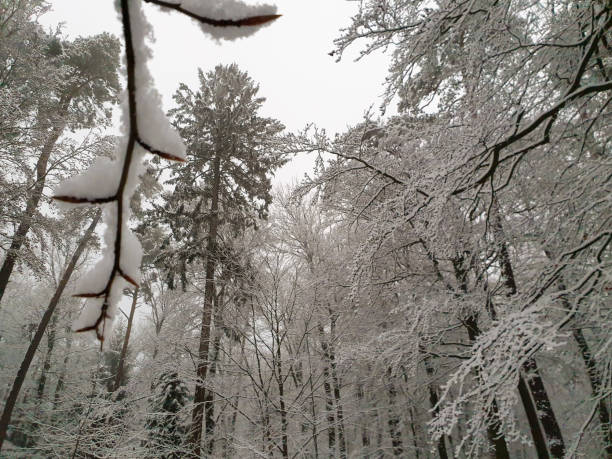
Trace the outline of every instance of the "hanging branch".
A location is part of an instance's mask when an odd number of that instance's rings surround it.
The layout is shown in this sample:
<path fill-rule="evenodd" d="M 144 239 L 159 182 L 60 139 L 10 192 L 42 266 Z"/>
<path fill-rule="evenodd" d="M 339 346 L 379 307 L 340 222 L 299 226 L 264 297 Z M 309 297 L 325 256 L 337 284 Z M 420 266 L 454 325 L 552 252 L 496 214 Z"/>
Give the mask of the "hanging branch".
<path fill-rule="evenodd" d="M 144 2 L 154 4 L 167 9 L 172 9 L 188 16 L 204 24 L 219 27 L 231 27 L 256 26 L 265 24 L 280 17 L 278 14 L 253 16 L 237 20 L 227 19 L 215 19 L 204 16 L 184 8 L 181 3 L 176 3 L 160 0 L 144 0 Z"/>
<path fill-rule="evenodd" d="M 104 196 L 80 196 L 76 193 L 57 194 L 53 199 L 70 204 L 107 204 L 114 203 L 116 207 L 115 221 L 107 222 L 108 231 L 112 231 L 112 245 L 107 239 L 107 245 L 112 247 L 112 266 L 105 284 L 101 289 L 79 293 L 73 296 L 84 298 L 95 298 L 103 300 L 94 321 L 87 321 L 86 325 L 77 327 L 76 332 L 94 331 L 98 340 L 103 344 L 107 330 L 106 321 L 113 319 L 114 313 L 111 309 L 115 305 L 117 300 L 112 294 L 117 287 L 114 282 L 119 278 L 138 288 L 137 276 L 131 274 L 125 266 L 125 240 L 128 235 L 123 232 L 128 231 L 129 209 L 130 198 L 135 186 L 130 181 L 130 170 L 134 175 L 137 165 L 135 150 L 136 145 L 149 152 L 162 158 L 175 161 L 185 161 L 180 154 L 170 153 L 143 140 L 138 122 L 137 102 L 146 105 L 147 100 L 137 98 L 137 66 L 146 66 L 144 53 L 135 53 L 134 38 L 134 18 L 130 16 L 130 2 L 134 5 L 134 0 L 121 0 L 120 6 L 125 44 L 127 78 L 128 120 L 125 150 L 117 186 L 112 194 Z M 181 7 L 181 5 L 155 0 L 143 0 L 146 2 L 173 9 L 189 16 L 205 24 L 220 27 L 232 27 L 253 26 L 267 23 L 279 17 L 277 14 L 253 16 L 237 20 L 223 20 L 213 19 L 198 15 Z M 82 180 L 79 186 L 89 185 Z M 138 268 L 140 262 L 139 253 L 137 263 Z M 108 167 L 103 171 L 108 175 Z M 144 34 L 141 39 L 144 47 Z M 141 16 L 135 19 L 143 21 Z M 137 25 L 143 28 L 145 24 Z"/>

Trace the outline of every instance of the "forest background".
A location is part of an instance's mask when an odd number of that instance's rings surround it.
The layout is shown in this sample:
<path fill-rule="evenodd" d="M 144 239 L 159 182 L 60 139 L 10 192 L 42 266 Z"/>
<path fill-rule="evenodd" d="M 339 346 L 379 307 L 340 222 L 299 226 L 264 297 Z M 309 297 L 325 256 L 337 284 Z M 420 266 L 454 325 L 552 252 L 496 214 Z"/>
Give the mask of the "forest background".
<path fill-rule="evenodd" d="M 77 299 L 71 293 L 92 297 L 106 281 L 99 268 L 121 231 L 114 231 L 112 205 L 59 212 L 50 199 L 89 204 L 115 184 L 109 171 L 123 154 L 118 104 L 126 74 L 118 67 L 127 43 L 135 42 L 137 82 L 156 105 L 155 92 L 141 69 L 147 53 L 140 2 L 121 2 L 123 23 L 132 15 L 134 38 L 123 38 L 111 4 L 95 3 L 94 9 L 58 1 L 56 17 L 47 12 L 50 3 L 34 0 L 0 1 L 0 159 L 2 163 L 0 309 L 0 398 L 4 401 L 0 433 L 0 454 L 10 457 L 482 457 L 611 457 L 612 341 L 610 337 L 610 193 L 611 7 L 609 2 L 426 2 L 394 0 L 353 2 L 320 19 L 324 4 L 279 3 L 284 16 L 247 39 L 226 44 L 207 39 L 180 14 L 168 15 L 142 1 L 156 36 L 149 67 L 176 134 L 150 111 L 140 113 L 139 149 L 149 151 L 131 205 L 133 212 L 124 229 L 136 232 L 144 250 L 140 276 L 133 249 L 117 272 L 127 285 L 111 329 L 120 289 L 112 290 L 113 277 L 95 299 Z M 105 342 L 104 352 L 89 334 L 74 334 L 73 328 L 90 329 Z M 66 28 L 49 28 L 68 10 Z M 72 178 L 94 164 L 87 181 Z M 187 162 L 172 164 L 164 160 L 183 154 Z M 148 107 L 143 95 L 134 91 L 139 104 Z M 273 188 L 274 178 L 291 186 Z M 314 23 L 321 32 L 307 39 Z M 97 275 L 86 274 L 98 261 Z"/>

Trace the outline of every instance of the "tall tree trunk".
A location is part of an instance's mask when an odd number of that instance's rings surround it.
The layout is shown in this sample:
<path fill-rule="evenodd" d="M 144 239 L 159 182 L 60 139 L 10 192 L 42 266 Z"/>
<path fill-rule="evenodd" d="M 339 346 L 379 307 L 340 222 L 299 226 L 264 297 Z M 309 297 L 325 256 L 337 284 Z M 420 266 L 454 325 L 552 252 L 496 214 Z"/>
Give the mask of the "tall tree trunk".
<path fill-rule="evenodd" d="M 601 375 L 598 369 L 596 361 L 590 350 L 589 346 L 580 328 L 573 328 L 573 335 L 577 343 L 583 360 L 587 369 L 587 372 L 591 386 L 593 398 L 598 401 L 598 411 L 603 444 L 608 457 L 612 458 L 612 426 L 610 423 L 610 415 L 605 403 L 605 399 L 601 395 L 602 380 Z"/>
<path fill-rule="evenodd" d="M 55 387 L 53 405 L 54 410 L 59 406 L 60 397 L 64 387 L 66 375 L 72 343 L 72 334 L 70 329 L 68 327 L 68 334 L 67 338 L 66 347 L 64 351 L 64 357 L 58 379 Z"/>
<path fill-rule="evenodd" d="M 501 422 L 499 418 L 499 411 L 496 399 L 493 399 L 490 412 L 488 413 L 487 436 L 490 443 L 494 450 L 492 456 L 497 459 L 508 459 L 510 458 L 505 437 L 501 431 Z M 467 294 L 467 278 L 468 270 L 463 266 L 464 260 L 464 256 L 460 256 L 452 260 L 455 275 L 460 291 Z M 471 313 L 463 322 L 467 332 L 469 340 L 474 344 L 481 332 L 478 326 L 478 318 L 476 313 Z"/>
<path fill-rule="evenodd" d="M 361 418 L 361 439 L 362 459 L 369 459 L 369 455 L 368 453 L 370 446 L 370 435 L 368 427 L 369 423 L 369 419 L 368 404 L 366 399 L 362 382 L 357 382 L 357 391 L 358 407 L 365 410 L 365 414 Z"/>
<path fill-rule="evenodd" d="M 377 430 L 376 441 L 377 445 L 376 452 L 376 458 L 384 457 L 385 452 L 383 446 L 383 437 L 382 414 L 382 409 L 376 409 L 376 424 Z"/>
<path fill-rule="evenodd" d="M 550 458 L 546 444 L 546 441 L 539 423 L 536 407 L 531 397 L 531 393 L 522 373 L 519 377 L 518 389 L 521 400 L 529 425 L 537 455 L 539 459 L 545 459 Z"/>
<path fill-rule="evenodd" d="M 433 411 L 434 416 L 438 416 L 439 412 L 439 407 L 438 405 L 439 399 L 437 387 L 435 385 L 432 380 L 434 375 L 434 370 L 430 362 L 430 356 L 425 355 L 423 360 L 426 372 L 426 373 L 430 379 L 428 383 L 429 397 L 431 408 Z M 437 447 L 440 459 L 448 459 L 448 454 L 446 448 L 445 440 L 445 436 L 440 436 Z"/>
<path fill-rule="evenodd" d="M 335 351 L 334 347 L 337 315 L 333 313 L 330 308 L 330 325 L 331 339 L 327 347 L 332 379 L 336 412 L 338 439 L 338 444 L 340 456 L 341 459 L 346 459 L 348 454 L 345 437 L 343 408 L 341 401 L 340 383 L 337 370 L 337 364 L 335 358 Z"/>
<path fill-rule="evenodd" d="M 288 425 L 287 412 L 285 398 L 284 378 L 282 372 L 282 358 L 281 349 L 280 328 L 278 325 L 278 320 L 277 318 L 276 341 L 276 374 L 279 393 L 279 408 L 281 419 L 281 453 L 283 458 L 288 459 L 289 456 L 288 451 Z"/>
<path fill-rule="evenodd" d="M 34 337 L 29 346 L 13 383 L 12 387 L 4 407 L 0 421 L 0 450 L 1 450 L 15 405 L 25 378 L 34 356 L 57 305 L 75 267 L 78 260 L 85 248 L 99 220 L 101 213 L 99 209 L 79 243 L 72 257 L 42 318 Z"/>
<path fill-rule="evenodd" d="M 309 339 L 310 335 L 308 331 L 306 331 L 306 350 L 308 358 L 309 370 L 310 405 L 312 417 L 312 437 L 315 459 L 319 459 L 318 442 L 318 433 L 317 428 L 316 413 L 315 392 L 313 380 L 312 376 L 313 376 L 311 357 L 309 346 Z M 305 328 L 308 330 L 308 327 Z"/>
<path fill-rule="evenodd" d="M 410 406 L 409 410 L 410 418 L 410 425 L 413 442 L 414 449 L 415 453 L 415 458 L 417 459 L 421 458 L 420 457 L 417 432 L 415 418 L 414 407 Z"/>
<path fill-rule="evenodd" d="M 549 398 L 534 358 L 530 358 L 522 365 L 522 370 L 536 407 L 536 412 L 546 437 L 550 454 L 555 458 L 563 458 L 565 454 L 565 446 L 561 430 L 555 415 Z M 508 297 L 514 296 L 518 291 L 505 237 L 501 218 L 497 201 L 493 197 L 492 214 L 492 227 L 498 250 L 498 257 L 500 265 L 501 276 L 507 289 L 506 293 Z"/>
<path fill-rule="evenodd" d="M 38 383 L 37 388 L 37 397 L 39 401 L 42 401 L 46 384 L 47 376 L 49 370 L 51 366 L 51 357 L 55 342 L 56 333 L 57 315 L 53 315 L 47 336 L 47 352 L 46 352 L 42 370 Z"/>
<path fill-rule="evenodd" d="M 557 421 L 537 366 L 535 359 L 530 358 L 523 365 L 524 376 L 535 404 L 537 414 L 542 426 L 548 441 L 548 447 L 553 458 L 561 458 L 565 457 L 565 446 L 561 431 Z"/>
<path fill-rule="evenodd" d="M 388 423 L 389 431 L 392 447 L 392 452 L 395 457 L 401 457 L 404 453 L 401 429 L 401 424 L 399 415 L 395 412 L 395 408 L 397 395 L 397 391 L 391 377 L 391 369 L 389 369 L 387 373 L 387 390 L 389 398 Z"/>
<path fill-rule="evenodd" d="M 214 405 L 214 392 L 206 390 L 205 407 L 205 442 L 207 455 L 212 456 L 214 449 L 214 436 L 215 428 Z M 214 377 L 217 371 L 217 364 L 220 353 L 220 344 L 221 336 L 218 332 L 213 341 L 213 352 L 210 364 L 209 372 L 210 378 Z"/>
<path fill-rule="evenodd" d="M 138 296 L 139 289 L 137 286 L 132 293 L 133 298 L 130 311 L 128 319 L 127 327 L 121 352 L 117 370 L 115 377 L 113 388 L 114 392 L 118 390 L 124 381 L 123 380 L 123 372 L 127 355 L 128 348 L 131 332 Z"/>
<path fill-rule="evenodd" d="M 226 441 L 224 442 L 223 457 L 228 458 L 233 457 L 231 443 L 231 439 L 233 439 L 235 435 L 235 430 L 237 415 L 238 413 L 240 397 L 236 396 L 234 400 L 233 410 L 230 419 L 229 426 L 229 430 Z"/>
<path fill-rule="evenodd" d="M 327 342 L 322 324 L 318 323 L 317 327 L 319 332 L 324 357 L 323 376 L 324 380 L 323 383 L 325 395 L 325 404 L 327 416 L 327 422 L 328 426 L 327 430 L 328 434 L 328 445 L 330 458 L 336 458 L 336 433 L 335 424 L 334 405 L 332 395 L 332 388 L 328 352 Z"/>
<path fill-rule="evenodd" d="M 499 418 L 499 411 L 496 399 L 493 399 L 491 406 L 491 410 L 488 414 L 489 420 L 487 427 L 487 435 L 490 442 L 494 449 L 493 457 L 497 459 L 509 459 L 510 457 L 505 438 L 501 431 L 501 422 Z M 477 316 L 472 315 L 466 319 L 465 324 L 470 341 L 475 342 L 477 338 L 481 333 L 477 323 Z"/>
<path fill-rule="evenodd" d="M 213 164 L 213 179 L 210 211 L 209 234 L 208 233 L 204 301 L 199 348 L 196 373 L 197 377 L 196 381 L 190 438 L 192 454 L 196 458 L 200 457 L 202 434 L 202 428 L 206 398 L 205 380 L 208 372 L 208 366 L 212 311 L 215 292 L 214 276 L 216 267 L 216 244 L 218 229 L 218 209 L 220 189 L 220 155 L 216 154 Z"/>
<path fill-rule="evenodd" d="M 610 423 L 610 415 L 604 400 L 601 395 L 602 381 L 602 377 L 596 360 L 592 353 L 581 328 L 576 326 L 572 328 L 572 334 L 576 342 L 580 352 L 581 357 L 585 365 L 591 388 L 592 395 L 594 400 L 598 400 L 598 414 L 603 445 L 607 455 L 612 459 L 612 426 Z M 563 306 L 568 312 L 572 311 L 572 307 L 566 296 L 562 296 L 561 301 Z M 562 292 L 567 289 L 562 279 L 559 283 L 559 288 Z M 547 257 L 552 258 L 548 252 Z"/>
<path fill-rule="evenodd" d="M 53 127 L 44 144 L 36 165 L 36 181 L 30 194 L 27 199 L 26 208 L 20 219 L 17 230 L 13 236 L 10 247 L 6 254 L 4 261 L 0 270 L 0 305 L 20 250 L 30 229 L 31 224 L 43 193 L 46 179 L 48 161 L 55 145 L 64 130 L 66 123 L 61 121 Z M 65 115 L 70 99 L 68 98 L 61 101 L 61 107 L 60 112 Z"/>

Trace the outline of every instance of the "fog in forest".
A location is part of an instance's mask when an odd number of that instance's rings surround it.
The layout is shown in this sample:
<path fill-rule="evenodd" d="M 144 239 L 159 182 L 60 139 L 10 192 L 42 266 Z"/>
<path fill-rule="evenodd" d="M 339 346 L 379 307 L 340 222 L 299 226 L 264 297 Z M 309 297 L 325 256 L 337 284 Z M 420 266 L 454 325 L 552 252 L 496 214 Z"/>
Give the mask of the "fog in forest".
<path fill-rule="evenodd" d="M 612 458 L 612 193 L 612 3 L 600 0 L 437 0 L 279 0 L 274 5 L 245 0 L 0 0 L 0 458 L 442 458 Z"/>

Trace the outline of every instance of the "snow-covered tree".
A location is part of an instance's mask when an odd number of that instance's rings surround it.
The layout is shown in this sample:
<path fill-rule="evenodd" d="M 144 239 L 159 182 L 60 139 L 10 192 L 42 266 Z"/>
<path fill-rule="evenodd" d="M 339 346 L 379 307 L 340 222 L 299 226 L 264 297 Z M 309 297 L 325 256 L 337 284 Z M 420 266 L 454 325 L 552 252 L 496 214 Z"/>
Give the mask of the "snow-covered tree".
<path fill-rule="evenodd" d="M 158 457 L 166 459 L 176 459 L 184 456 L 183 446 L 185 446 L 187 429 L 185 425 L 185 420 L 181 418 L 181 412 L 188 403 L 188 388 L 180 379 L 178 373 L 174 371 L 166 371 L 160 375 L 153 385 L 153 393 L 145 427 L 147 432 L 147 439 L 145 443 L 145 447 L 150 457 Z"/>

